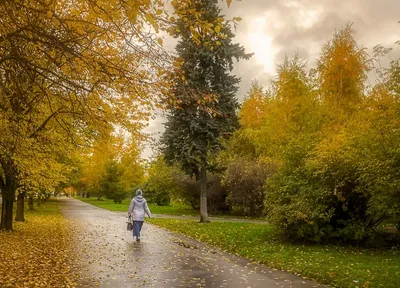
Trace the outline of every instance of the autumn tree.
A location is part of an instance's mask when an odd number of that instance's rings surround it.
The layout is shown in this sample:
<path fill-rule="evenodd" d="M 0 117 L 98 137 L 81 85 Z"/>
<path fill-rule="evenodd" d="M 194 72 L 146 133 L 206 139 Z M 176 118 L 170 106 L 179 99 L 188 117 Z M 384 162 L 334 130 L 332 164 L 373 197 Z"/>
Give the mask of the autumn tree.
<path fill-rule="evenodd" d="M 79 191 L 82 196 L 90 195 L 97 196 L 100 200 L 103 195 L 100 184 L 101 178 L 105 173 L 107 163 L 115 158 L 117 154 L 117 138 L 113 134 L 112 127 L 108 126 L 105 130 L 96 137 L 89 148 L 82 152 L 82 174 L 81 178 L 84 185 L 83 189 Z"/>
<path fill-rule="evenodd" d="M 242 104 L 241 108 L 239 112 L 240 125 L 247 128 L 254 129 L 259 128 L 262 124 L 264 117 L 267 112 L 268 104 L 270 100 L 268 97 L 267 93 L 265 93 L 263 88 L 258 81 L 254 81 L 251 86 Z"/>
<path fill-rule="evenodd" d="M 367 71 L 367 57 L 363 48 L 359 48 L 355 42 L 352 28 L 349 25 L 335 34 L 332 40 L 324 46 L 317 67 L 317 89 L 306 89 L 303 95 L 310 96 L 298 98 L 301 102 L 288 102 L 288 113 L 283 119 L 290 119 L 283 122 L 287 127 L 281 152 L 283 163 L 282 168 L 267 184 L 267 202 L 270 206 L 268 217 L 287 238 L 294 239 L 306 239 L 312 241 L 331 239 L 350 241 L 359 241 L 365 238 L 367 229 L 362 221 L 367 221 L 365 196 L 357 192 L 357 153 L 350 153 L 352 133 L 348 126 L 352 118 L 363 105 L 365 76 Z M 297 86 L 295 79 L 291 79 L 285 87 Z M 288 90 L 288 95 L 295 95 L 302 89 Z M 307 99 L 313 100 L 306 104 Z"/>
<path fill-rule="evenodd" d="M 60 182 L 66 181 L 67 174 L 71 171 L 72 166 L 62 160 L 61 157 L 69 157 L 66 155 L 61 155 L 61 153 L 54 153 L 52 145 L 39 147 L 35 146 L 25 147 L 28 149 L 22 152 L 22 156 L 30 159 L 29 163 L 26 159 L 21 159 L 17 156 L 15 159 L 18 163 L 21 170 L 18 181 L 19 185 L 17 191 L 17 207 L 15 221 L 24 221 L 24 205 L 26 196 L 31 199 L 29 209 L 33 210 L 33 198 L 34 194 L 38 195 L 38 200 L 40 201 L 56 189 Z M 65 148 L 64 153 L 71 152 L 71 149 L 61 144 L 60 146 Z"/>
<path fill-rule="evenodd" d="M 144 187 L 146 195 L 150 202 L 156 203 L 159 205 L 169 205 L 171 198 L 175 197 L 182 194 L 183 187 L 177 183 L 176 175 L 175 170 L 176 172 L 177 167 L 172 166 L 168 166 L 162 156 L 158 156 L 155 160 L 151 162 L 149 167 L 147 171 L 147 178 Z"/>
<path fill-rule="evenodd" d="M 81 181 L 84 186 L 80 194 L 96 196 L 100 199 L 104 196 L 108 198 L 113 199 L 118 202 L 126 197 L 127 193 L 136 187 L 143 183 L 144 171 L 140 158 L 141 149 L 136 137 L 132 135 L 117 133 L 110 124 L 103 133 L 98 135 L 91 145 L 82 156 L 81 169 Z M 118 187 L 119 192 L 114 193 L 109 187 Z"/>
<path fill-rule="evenodd" d="M 143 163 L 140 158 L 141 148 L 138 138 L 137 140 L 132 134 L 130 138 L 125 139 L 124 144 L 120 152 L 119 160 L 119 164 L 121 171 L 121 183 L 126 191 L 131 191 L 135 188 L 143 184 L 144 180 L 144 167 Z"/>
<path fill-rule="evenodd" d="M 369 95 L 360 112 L 351 124 L 352 128 L 356 133 L 352 138 L 357 142 L 357 149 L 356 153 L 359 155 L 358 184 L 362 189 L 368 200 L 367 215 L 371 222 L 378 226 L 382 221 L 393 223 L 400 232 L 400 204 L 399 161 L 400 157 L 399 153 L 398 144 L 400 140 L 399 126 L 400 113 L 399 115 L 400 104 L 399 100 L 400 90 L 400 59 L 389 54 L 392 49 L 384 48 L 378 45 L 374 49 L 374 61 L 377 71 L 376 75 L 379 75 L 379 84 L 375 85 Z M 380 59 L 391 58 L 389 67 L 380 65 Z M 396 44 L 400 44 L 399 40 Z"/>
<path fill-rule="evenodd" d="M 110 160 L 106 163 L 104 172 L 101 176 L 100 183 L 100 187 L 101 191 L 108 199 L 112 199 L 116 203 L 121 204 L 122 200 L 125 199 L 127 191 L 124 188 L 121 182 L 121 170 L 116 160 Z"/>
<path fill-rule="evenodd" d="M 167 117 L 166 130 L 162 139 L 166 159 L 171 162 L 178 161 L 186 172 L 200 180 L 201 191 L 200 202 L 201 222 L 208 222 L 207 205 L 207 171 L 210 157 L 222 148 L 220 139 L 229 136 L 237 126 L 236 110 L 238 106 L 236 96 L 240 79 L 231 74 L 233 67 L 233 59 L 248 59 L 251 55 L 245 53 L 244 48 L 233 42 L 234 35 L 231 30 L 231 24 L 222 16 L 216 0 L 208 0 L 206 1 L 172 1 L 177 18 L 175 24 L 175 33 L 180 39 L 176 49 L 181 66 L 176 75 L 173 87 L 174 98 L 179 105 L 170 105 Z"/>
<path fill-rule="evenodd" d="M 167 87 L 158 80 L 165 66 L 166 54 L 162 52 L 156 32 L 167 27 L 169 21 L 160 21 L 165 15 L 161 1 L 135 1 L 135 3 L 119 1 L 90 1 L 66 2 L 53 0 L 39 1 L 0 1 L 0 77 L 0 111 L 1 115 L 0 158 L 0 187 L 3 199 L 0 229 L 12 230 L 13 201 L 17 190 L 25 185 L 22 179 L 31 175 L 43 177 L 43 173 L 36 173 L 34 163 L 38 163 L 37 154 L 29 151 L 51 150 L 51 153 L 40 153 L 38 157 L 44 157 L 52 168 L 59 162 L 53 154 L 63 150 L 62 145 L 56 145 L 65 142 L 76 147 L 90 143 L 90 138 L 107 122 L 119 125 L 128 131 L 138 131 L 142 119 L 148 116 L 148 109 L 137 109 L 138 106 L 145 107 L 151 106 L 151 97 Z"/>
<path fill-rule="evenodd" d="M 368 70 L 368 56 L 364 48 L 359 48 L 354 38 L 354 31 L 349 24 L 345 28 L 335 33 L 333 39 L 323 46 L 321 56 L 317 64 L 317 69 L 319 82 L 320 94 L 324 102 L 329 108 L 331 116 L 336 119 L 346 117 L 357 109 L 364 96 L 363 94 Z"/>

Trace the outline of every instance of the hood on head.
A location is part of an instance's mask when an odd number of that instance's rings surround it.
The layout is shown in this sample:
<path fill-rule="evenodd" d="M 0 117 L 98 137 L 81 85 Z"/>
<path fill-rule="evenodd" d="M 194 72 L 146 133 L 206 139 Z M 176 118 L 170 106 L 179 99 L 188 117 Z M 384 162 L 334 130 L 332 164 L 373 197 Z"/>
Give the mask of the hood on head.
<path fill-rule="evenodd" d="M 143 201 L 143 196 L 139 195 L 137 196 L 135 196 L 134 199 L 139 202 Z"/>

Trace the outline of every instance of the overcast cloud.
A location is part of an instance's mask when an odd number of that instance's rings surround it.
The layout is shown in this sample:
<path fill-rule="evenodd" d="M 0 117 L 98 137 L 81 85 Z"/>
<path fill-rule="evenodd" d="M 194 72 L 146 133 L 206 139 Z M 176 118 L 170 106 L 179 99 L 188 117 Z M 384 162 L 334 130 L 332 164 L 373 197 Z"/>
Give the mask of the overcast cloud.
<path fill-rule="evenodd" d="M 318 58 L 322 45 L 332 38 L 334 32 L 349 23 L 353 23 L 353 27 L 356 31 L 356 39 L 360 47 L 366 47 L 370 53 L 375 45 L 380 44 L 387 47 L 393 47 L 395 41 L 400 40 L 400 0 L 264 0 L 244 0 L 238 1 L 234 0 L 228 10 L 226 3 L 220 3 L 227 18 L 239 17 L 243 18 L 236 32 L 236 41 L 245 47 L 247 52 L 255 54 L 251 60 L 238 62 L 235 66 L 234 73 L 242 79 L 238 95 L 239 102 L 243 99 L 253 80 L 257 79 L 262 84 L 267 86 L 270 80 L 274 78 L 276 64 L 281 62 L 285 55 L 291 56 L 298 52 L 302 58 L 307 60 L 309 68 L 313 66 Z M 163 131 L 163 118 L 159 115 L 144 131 L 153 134 L 156 140 Z M 142 153 L 143 157 L 147 158 L 153 154 L 149 144 Z M 165 43 L 172 48 L 175 43 L 166 39 Z"/>

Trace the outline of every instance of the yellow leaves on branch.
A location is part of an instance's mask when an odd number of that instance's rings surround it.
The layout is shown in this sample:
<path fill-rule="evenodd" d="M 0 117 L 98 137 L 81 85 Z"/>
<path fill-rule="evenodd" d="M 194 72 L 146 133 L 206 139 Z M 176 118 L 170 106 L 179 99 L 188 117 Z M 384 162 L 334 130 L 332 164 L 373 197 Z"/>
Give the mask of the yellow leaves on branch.
<path fill-rule="evenodd" d="M 211 20 L 206 15 L 206 11 L 203 9 L 199 9 L 196 1 L 184 0 L 173 0 L 171 3 L 174 8 L 174 12 L 177 17 L 184 26 L 184 30 L 189 30 L 193 41 L 198 45 L 209 47 L 211 51 L 217 48 L 215 47 L 221 46 L 221 40 L 226 38 L 224 31 L 229 22 L 233 22 L 236 28 L 237 22 L 241 21 L 241 17 L 235 17 L 231 20 L 227 20 L 223 17 L 219 17 L 216 19 Z M 181 32 L 181 28 L 177 26 L 176 27 L 172 26 L 169 30 L 169 34 L 172 36 L 177 36 Z M 171 17 L 174 21 L 171 21 L 171 24 L 175 24 L 175 18 Z M 232 2 L 227 0 L 228 8 Z"/>
<path fill-rule="evenodd" d="M 163 90 L 169 88 L 162 77 L 168 66 L 170 58 L 162 47 L 163 41 L 153 31 L 169 27 L 163 1 L 137 0 L 56 1 L 15 0 L 7 3 L 0 3 L 0 14 L 4 21 L 0 21 L 0 33 L 4 39 L 0 48 L 0 74 L 11 73 L 4 86 L 4 95 L 23 91 L 15 97 L 22 103 L 30 103 L 32 107 L 15 107 L 15 113 L 9 97 L 3 97 L 0 104 L 7 112 L 0 126 L 2 133 L 0 141 L 12 148 L 19 157 L 31 160 L 26 154 L 20 152 L 27 147 L 32 147 L 32 143 L 18 142 L 15 148 L 10 139 L 28 139 L 38 127 L 44 126 L 39 136 L 35 138 L 35 144 L 40 148 L 45 145 L 39 141 L 45 138 L 46 147 L 51 146 L 51 151 L 57 151 L 66 139 L 74 138 L 75 143 L 87 140 L 106 123 L 113 123 L 131 131 L 137 131 L 141 121 L 147 120 L 154 101 Z M 23 127 L 15 131 L 14 114 L 26 115 L 22 110 L 31 111 L 27 117 L 18 117 L 18 125 Z M 31 170 L 23 169 L 29 165 L 19 166 L 17 170 L 32 176 Z M 25 49 L 15 49 L 16 57 L 9 56 L 14 46 Z M 32 77 L 22 77 L 27 70 Z M 8 153 L 0 149 L 0 155 Z"/>
<path fill-rule="evenodd" d="M 73 265 L 72 258 L 73 254 L 70 250 L 70 244 L 68 238 L 68 224 L 58 211 L 57 203 L 51 201 L 44 204 L 43 209 L 47 210 L 46 213 L 36 212 L 26 215 L 27 221 L 24 223 L 17 223 L 14 232 L 0 232 L 0 269 L 2 272 L 2 277 L 0 277 L 0 287 L 6 288 L 10 287 L 76 287 L 72 275 Z"/>
<path fill-rule="evenodd" d="M 248 94 L 246 98 L 243 103 L 242 107 L 240 111 L 240 124 L 245 128 L 257 128 L 261 127 L 264 118 L 268 111 L 268 99 L 267 94 L 263 91 L 263 87 L 257 82 L 253 82 Z"/>

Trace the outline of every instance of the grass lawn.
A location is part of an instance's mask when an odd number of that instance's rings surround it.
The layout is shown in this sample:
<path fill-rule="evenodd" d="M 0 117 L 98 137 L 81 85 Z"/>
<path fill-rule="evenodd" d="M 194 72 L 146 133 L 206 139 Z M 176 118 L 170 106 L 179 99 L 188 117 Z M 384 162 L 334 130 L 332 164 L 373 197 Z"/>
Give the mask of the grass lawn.
<path fill-rule="evenodd" d="M 0 270 L 3 274 L 0 278 L 0 287 L 75 287 L 71 270 L 73 266 L 70 249 L 70 244 L 68 228 L 68 223 L 60 214 L 57 201 L 55 200 L 49 200 L 40 207 L 35 207 L 35 211 L 25 213 L 26 222 L 13 222 L 14 231 L 10 232 L 0 231 Z"/>
<path fill-rule="evenodd" d="M 177 232 L 215 246 L 227 251 L 267 265 L 268 267 L 280 269 L 305 276 L 320 283 L 329 284 L 335 287 L 354 288 L 369 287 L 396 288 L 400 287 L 400 250 L 380 250 L 321 245 L 299 245 L 285 244 L 276 239 L 273 233 L 272 227 L 266 224 L 219 222 L 213 222 L 209 224 L 201 224 L 196 221 L 152 218 L 147 220 L 151 223 L 166 229 Z"/>
<path fill-rule="evenodd" d="M 198 211 L 193 211 L 190 207 L 183 205 L 174 203 L 170 205 L 166 206 L 160 206 L 156 204 L 149 203 L 148 205 L 150 210 L 153 214 L 181 215 L 189 215 L 194 216 L 199 215 Z M 87 203 L 103 208 L 113 211 L 118 211 L 127 212 L 129 207 L 130 200 L 128 199 L 123 200 L 121 204 L 115 204 L 113 200 L 108 199 L 104 199 L 100 202 L 95 196 L 90 198 L 76 198 Z"/>

